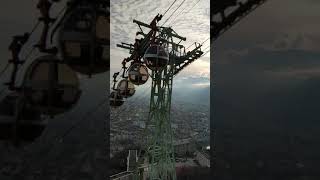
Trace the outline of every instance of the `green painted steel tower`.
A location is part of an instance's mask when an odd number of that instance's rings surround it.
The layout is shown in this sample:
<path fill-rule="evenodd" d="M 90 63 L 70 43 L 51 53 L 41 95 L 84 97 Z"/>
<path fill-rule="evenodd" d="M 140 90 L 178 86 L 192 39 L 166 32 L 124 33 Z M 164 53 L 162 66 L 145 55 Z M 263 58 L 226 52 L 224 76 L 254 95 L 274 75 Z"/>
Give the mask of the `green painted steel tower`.
<path fill-rule="evenodd" d="M 149 24 L 151 25 L 135 20 L 132 21 L 138 25 L 140 30 L 137 34 L 141 35 L 144 37 L 139 44 L 140 45 L 123 43 L 116 45 L 119 47 L 129 49 L 132 55 L 124 60 L 127 62 L 139 63 L 148 65 L 144 57 L 149 47 L 155 45 L 166 51 L 169 60 L 160 68 L 151 68 L 151 73 L 150 75 L 152 80 L 151 87 L 150 107 L 148 121 L 146 124 L 144 140 L 145 145 L 141 148 L 145 153 L 140 153 L 139 160 L 134 171 L 135 176 L 134 180 L 142 180 L 146 179 L 151 180 L 176 180 L 175 160 L 173 142 L 173 132 L 171 126 L 171 121 L 170 117 L 171 109 L 171 102 L 173 81 L 173 77 L 192 62 L 201 57 L 203 53 L 201 50 L 201 45 L 195 43 L 195 48 L 187 52 L 184 46 L 179 43 L 187 39 L 181 36 L 180 36 L 170 27 L 164 27 L 156 26 L 156 21 L 154 20 Z M 144 33 L 141 27 L 152 29 L 148 33 Z M 154 52 L 158 55 L 158 52 Z"/>
<path fill-rule="evenodd" d="M 158 70 L 153 70 L 151 76 L 152 80 L 150 101 L 149 120 L 150 124 L 154 124 L 155 129 L 154 127 L 153 131 L 149 132 L 148 147 L 147 152 L 149 167 L 149 176 L 150 180 L 154 180 L 158 179 L 165 180 L 176 180 L 175 165 L 175 161 L 173 145 L 173 133 L 171 127 L 170 111 L 171 109 L 171 101 L 175 59 L 174 53 L 176 49 L 169 43 L 172 37 L 163 30 L 160 35 L 161 40 L 162 39 L 166 41 L 162 45 L 169 54 L 169 61 L 166 67 L 162 69 Z"/>

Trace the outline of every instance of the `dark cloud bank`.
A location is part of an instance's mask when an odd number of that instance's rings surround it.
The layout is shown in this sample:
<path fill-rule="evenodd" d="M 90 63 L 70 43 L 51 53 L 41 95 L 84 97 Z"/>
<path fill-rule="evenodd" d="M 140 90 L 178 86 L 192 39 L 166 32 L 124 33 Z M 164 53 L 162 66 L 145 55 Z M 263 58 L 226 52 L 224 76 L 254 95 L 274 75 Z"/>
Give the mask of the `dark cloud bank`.
<path fill-rule="evenodd" d="M 281 1 L 277 5 L 276 1 L 270 1 L 255 12 L 225 35 L 215 44 L 216 48 L 212 63 L 214 74 L 211 95 L 212 120 L 214 128 L 214 141 L 216 149 L 214 170 L 218 179 L 257 180 L 271 179 L 276 180 L 293 180 L 304 179 L 308 180 L 319 179 L 318 169 L 320 162 L 320 135 L 319 131 L 320 119 L 319 103 L 320 97 L 320 69 L 319 30 L 313 29 L 319 26 L 318 20 L 320 15 L 315 9 L 320 7 L 317 1 Z"/>

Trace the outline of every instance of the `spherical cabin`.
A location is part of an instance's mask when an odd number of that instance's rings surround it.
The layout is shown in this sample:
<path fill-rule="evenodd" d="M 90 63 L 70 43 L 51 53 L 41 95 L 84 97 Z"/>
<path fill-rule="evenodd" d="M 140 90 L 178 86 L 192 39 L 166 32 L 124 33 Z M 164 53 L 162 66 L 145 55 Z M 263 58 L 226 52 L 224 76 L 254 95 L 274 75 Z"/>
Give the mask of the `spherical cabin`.
<path fill-rule="evenodd" d="M 125 98 L 127 98 L 133 96 L 135 92 L 135 87 L 131 82 L 126 79 L 122 79 L 118 84 L 117 88 L 119 92 L 119 95 Z"/>
<path fill-rule="evenodd" d="M 101 73 L 105 72 L 109 70 L 110 61 L 109 54 L 109 28 L 110 24 L 109 19 L 105 10 L 101 8 L 101 10 L 89 5 L 79 5 L 74 9 L 69 11 L 66 17 L 62 23 L 61 27 L 58 34 L 58 39 L 59 47 L 61 54 L 63 60 L 74 70 L 79 73 L 89 75 Z"/>
<path fill-rule="evenodd" d="M 114 92 L 111 92 L 109 99 L 110 99 L 110 106 L 115 107 L 117 107 L 123 105 L 124 103 L 123 97 L 116 91 L 112 91 Z"/>
<path fill-rule="evenodd" d="M 44 114 L 52 116 L 58 114 L 65 112 L 71 109 L 78 101 L 80 97 L 81 93 L 79 86 L 79 80 L 77 74 L 70 68 L 65 64 L 53 56 L 42 56 L 35 60 L 28 68 L 25 74 L 23 85 L 23 91 L 26 97 L 27 102 Z"/>
<path fill-rule="evenodd" d="M 165 48 L 159 45 L 151 45 L 146 51 L 144 55 L 144 60 L 148 68 L 152 70 L 160 70 L 167 66 L 167 65 L 169 61 L 169 55 L 165 49 Z"/>
<path fill-rule="evenodd" d="M 45 121 L 41 117 L 40 113 L 34 109 L 30 106 L 22 102 L 21 95 L 16 93 L 12 93 L 3 98 L 0 102 L 0 140 L 5 141 L 12 141 L 16 140 L 21 143 L 22 142 L 32 142 L 42 134 L 47 125 L 47 121 Z"/>
<path fill-rule="evenodd" d="M 148 70 L 145 66 L 139 63 L 135 63 L 131 65 L 128 71 L 128 75 L 129 81 L 135 85 L 141 85 L 146 83 L 149 77 Z"/>

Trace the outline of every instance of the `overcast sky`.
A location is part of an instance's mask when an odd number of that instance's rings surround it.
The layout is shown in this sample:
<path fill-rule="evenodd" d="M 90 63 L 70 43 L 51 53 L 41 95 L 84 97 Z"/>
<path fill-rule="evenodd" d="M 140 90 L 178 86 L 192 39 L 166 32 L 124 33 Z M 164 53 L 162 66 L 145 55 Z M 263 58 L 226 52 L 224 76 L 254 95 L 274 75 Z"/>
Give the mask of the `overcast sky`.
<path fill-rule="evenodd" d="M 253 152 L 253 149 L 262 146 L 268 151 L 272 149 L 276 151 L 282 151 L 286 149 L 292 137 L 298 137 L 304 140 L 311 140 L 315 142 L 320 142 L 318 131 L 320 123 L 319 119 L 320 81 L 320 1 L 314 0 L 270 0 L 251 13 L 217 40 L 213 45 L 215 53 L 212 57 L 213 74 L 211 82 L 215 84 L 212 93 L 211 105 L 214 114 L 213 119 L 216 130 L 217 149 L 221 148 L 224 140 L 224 132 L 232 132 L 232 136 L 241 138 L 233 142 L 233 149 L 238 155 L 248 152 Z M 295 144 L 291 150 L 304 149 L 304 152 L 299 153 L 295 158 L 305 159 L 307 150 L 312 149 L 308 145 Z M 261 157 L 266 156 L 266 152 L 260 150 Z M 251 149 L 244 145 L 246 143 L 250 143 Z"/>

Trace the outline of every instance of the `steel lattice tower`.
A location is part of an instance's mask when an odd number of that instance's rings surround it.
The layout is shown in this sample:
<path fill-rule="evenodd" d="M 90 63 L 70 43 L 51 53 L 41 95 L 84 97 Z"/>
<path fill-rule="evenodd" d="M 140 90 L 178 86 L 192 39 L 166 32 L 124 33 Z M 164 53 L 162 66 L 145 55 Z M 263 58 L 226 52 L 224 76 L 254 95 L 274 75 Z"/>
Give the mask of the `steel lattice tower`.
<path fill-rule="evenodd" d="M 171 27 L 161 27 L 157 26 L 155 30 L 151 25 L 135 20 L 132 21 L 138 24 L 140 30 L 137 34 L 143 35 L 144 37 L 138 47 L 136 47 L 132 44 L 125 43 L 117 44 L 118 47 L 130 50 L 131 57 L 124 59 L 128 62 L 133 61 L 137 61 L 142 64 L 146 63 L 141 60 L 148 47 L 154 43 L 165 48 L 165 49 L 169 55 L 169 61 L 165 67 L 158 69 L 153 69 L 151 72 L 151 77 L 152 81 L 151 86 L 151 94 L 148 120 L 146 124 L 144 139 L 144 145 L 142 148 L 145 153 L 140 155 L 134 173 L 134 180 L 143 180 L 147 179 L 152 180 L 176 180 L 175 161 L 173 142 L 173 132 L 171 128 L 171 121 L 170 117 L 171 109 L 171 99 L 172 93 L 173 77 L 190 64 L 197 59 L 200 58 L 203 53 L 201 50 L 201 44 L 195 44 L 195 48 L 185 53 L 185 47 L 179 43 L 186 40 L 186 38 L 178 35 Z M 140 27 L 144 27 L 152 29 L 149 33 L 144 33 Z"/>
<path fill-rule="evenodd" d="M 149 136 L 147 153 L 147 157 L 149 165 L 149 176 L 150 180 L 160 179 L 163 180 L 176 180 L 175 165 L 175 161 L 173 143 L 173 133 L 171 127 L 171 121 L 170 117 L 172 89 L 175 64 L 174 48 L 169 43 L 165 43 L 161 45 L 169 52 L 169 62 L 167 66 L 163 69 L 157 70 L 153 70 L 151 76 L 152 80 L 150 101 L 149 120 L 150 123 L 155 125 L 154 131 L 150 132 Z M 170 37 L 170 34 L 160 34 L 160 38 L 166 40 L 166 42 L 172 41 L 172 37 Z"/>

